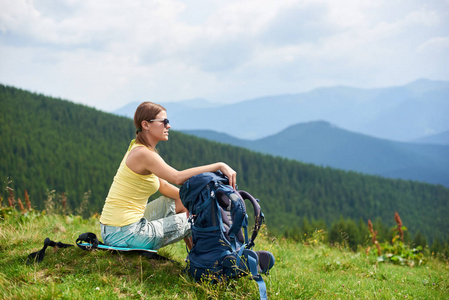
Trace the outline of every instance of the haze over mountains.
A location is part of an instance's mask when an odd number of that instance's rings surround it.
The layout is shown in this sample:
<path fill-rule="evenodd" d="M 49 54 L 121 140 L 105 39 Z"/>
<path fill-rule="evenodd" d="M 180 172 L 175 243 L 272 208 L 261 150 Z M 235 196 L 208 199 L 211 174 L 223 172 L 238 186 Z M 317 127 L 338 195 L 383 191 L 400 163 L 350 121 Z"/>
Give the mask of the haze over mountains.
<path fill-rule="evenodd" d="M 316 89 L 306 93 L 268 96 L 226 105 L 209 102 L 203 99 L 199 99 L 177 102 L 161 103 L 167 108 L 173 129 L 178 130 L 205 129 L 225 133 L 238 138 L 255 140 L 277 133 L 294 124 L 322 120 L 332 123 L 340 128 L 376 137 L 399 141 L 410 141 L 422 138 L 426 136 L 439 134 L 449 130 L 449 82 L 443 81 L 434 81 L 422 79 L 403 86 L 382 88 L 366 89 L 347 87 L 333 87 Z M 139 101 L 127 105 L 113 112 L 132 118 Z M 153 101 L 157 99 L 141 99 Z"/>
<path fill-rule="evenodd" d="M 261 152 L 324 166 L 393 178 L 410 179 L 449 186 L 449 82 L 424 80 L 419 80 L 404 86 L 373 89 L 361 89 L 345 87 L 324 88 L 301 94 L 272 96 L 250 100 L 228 105 L 222 105 L 208 102 L 202 98 L 175 103 L 161 103 L 167 108 L 170 121 L 174 129 L 208 139 L 239 146 Z M 130 104 L 114 113 L 132 117 L 138 102 Z"/>

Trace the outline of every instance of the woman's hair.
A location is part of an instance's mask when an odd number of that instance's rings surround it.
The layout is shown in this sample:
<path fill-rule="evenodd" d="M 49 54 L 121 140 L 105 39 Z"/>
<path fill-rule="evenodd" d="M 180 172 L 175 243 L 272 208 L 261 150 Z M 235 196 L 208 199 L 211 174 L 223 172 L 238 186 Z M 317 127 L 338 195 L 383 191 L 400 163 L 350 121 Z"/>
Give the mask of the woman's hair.
<path fill-rule="evenodd" d="M 145 120 L 148 121 L 156 118 L 158 114 L 162 111 L 167 111 L 164 107 L 158 104 L 147 101 L 140 104 L 137 108 L 134 115 L 134 122 L 136 129 L 136 142 L 137 142 L 151 148 L 151 149 L 155 150 L 153 145 L 152 145 L 146 140 L 142 131 L 142 127 L 141 123 Z"/>

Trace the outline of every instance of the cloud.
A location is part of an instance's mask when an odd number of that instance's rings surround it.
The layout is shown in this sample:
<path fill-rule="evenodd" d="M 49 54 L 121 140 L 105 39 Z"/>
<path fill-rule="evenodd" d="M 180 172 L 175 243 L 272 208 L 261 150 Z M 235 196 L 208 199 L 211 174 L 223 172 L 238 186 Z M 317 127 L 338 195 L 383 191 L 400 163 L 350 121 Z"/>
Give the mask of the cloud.
<path fill-rule="evenodd" d="M 300 92 L 324 85 L 350 85 L 364 87 L 401 84 L 422 77 L 449 80 L 449 61 L 443 54 L 447 52 L 447 38 L 449 34 L 449 4 L 447 0 L 411 1 L 361 0 L 283 0 L 262 2 L 254 0 L 183 0 L 132 0 L 128 1 L 112 0 L 83 1 L 61 0 L 57 2 L 46 0 L 0 0 L 0 82 L 80 102 L 104 109 L 112 109 L 134 100 L 150 97 L 154 100 L 165 101 L 202 97 L 217 101 L 235 101 L 270 94 Z"/>
<path fill-rule="evenodd" d="M 418 47 L 417 51 L 418 53 L 431 54 L 443 54 L 447 56 L 449 52 L 449 36 L 445 37 L 438 37 L 432 38 L 426 41 Z"/>
<path fill-rule="evenodd" d="M 318 4 L 311 4 L 306 6 L 302 5 L 297 5 L 286 7 L 278 11 L 274 18 L 265 24 L 265 27 L 261 35 L 262 42 L 277 45 L 294 45 L 304 43 L 314 43 L 325 37 L 329 36 L 338 32 L 338 28 L 329 19 L 329 7 Z"/>

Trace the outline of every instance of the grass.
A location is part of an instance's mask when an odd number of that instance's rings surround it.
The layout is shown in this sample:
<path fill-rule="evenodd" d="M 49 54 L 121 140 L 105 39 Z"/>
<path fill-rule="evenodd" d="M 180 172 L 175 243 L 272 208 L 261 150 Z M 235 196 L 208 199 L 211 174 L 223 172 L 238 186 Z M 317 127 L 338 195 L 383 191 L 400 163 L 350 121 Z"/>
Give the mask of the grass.
<path fill-rule="evenodd" d="M 29 254 L 42 248 L 44 239 L 48 237 L 54 241 L 74 244 L 80 233 L 93 232 L 99 236 L 98 218 L 83 219 L 77 216 L 50 215 L 29 213 L 29 216 L 11 215 L 0 221 L 0 299 L 226 299 L 259 299 L 257 284 L 246 277 L 241 279 L 214 285 L 196 283 L 183 273 L 187 253 L 183 242 L 178 243 L 161 249 L 158 253 L 174 261 L 162 261 L 152 260 L 132 254 L 103 251 L 84 251 L 75 246 L 67 249 L 48 248 L 44 259 L 41 263 L 25 264 Z M 401 266 L 385 263 L 375 263 L 375 258 L 366 256 L 364 252 L 355 253 L 349 250 L 329 247 L 320 241 L 320 232 L 310 239 L 307 244 L 288 241 L 269 237 L 266 233 L 261 233 L 256 242 L 256 250 L 270 250 L 276 258 L 276 264 L 269 275 L 263 276 L 267 286 L 269 299 L 449 299 L 449 263 L 436 259 L 430 258 L 425 265 L 412 267 Z"/>

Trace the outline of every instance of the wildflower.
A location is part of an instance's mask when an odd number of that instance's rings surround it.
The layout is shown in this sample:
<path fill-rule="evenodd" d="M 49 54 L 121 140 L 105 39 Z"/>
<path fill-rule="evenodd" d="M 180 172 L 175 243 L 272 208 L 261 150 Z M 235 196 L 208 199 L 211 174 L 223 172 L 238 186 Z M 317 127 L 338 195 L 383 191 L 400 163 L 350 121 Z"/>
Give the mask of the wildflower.
<path fill-rule="evenodd" d="M 374 244 L 377 236 L 377 230 L 375 233 L 373 227 L 371 220 L 368 220 L 368 228 L 371 235 L 373 244 Z"/>
<path fill-rule="evenodd" d="M 15 203 L 14 194 L 13 189 L 12 189 L 8 187 L 7 188 L 9 194 L 8 199 L 8 203 L 9 207 L 14 207 Z"/>
<path fill-rule="evenodd" d="M 22 202 L 20 198 L 18 198 L 18 202 L 19 208 L 21 212 L 25 212 L 25 209 Z"/>
<path fill-rule="evenodd" d="M 395 214 L 395 220 L 397 224 L 398 224 L 396 229 L 393 230 L 397 230 L 400 235 L 401 240 L 403 241 L 403 236 L 404 234 L 402 228 L 402 221 L 398 213 L 396 211 Z"/>
<path fill-rule="evenodd" d="M 381 254 L 380 246 L 377 240 L 377 231 L 374 231 L 373 226 L 371 220 L 368 220 L 368 228 L 370 232 L 372 239 L 372 243 L 376 246 L 378 255 L 379 257 Z"/>
<path fill-rule="evenodd" d="M 63 210 L 63 213 L 66 214 L 67 210 L 67 198 L 64 192 L 63 192 L 60 197 Z"/>
<path fill-rule="evenodd" d="M 31 203 L 29 197 L 29 195 L 26 189 L 24 193 L 24 194 L 26 206 L 27 208 L 27 210 L 31 210 Z"/>

